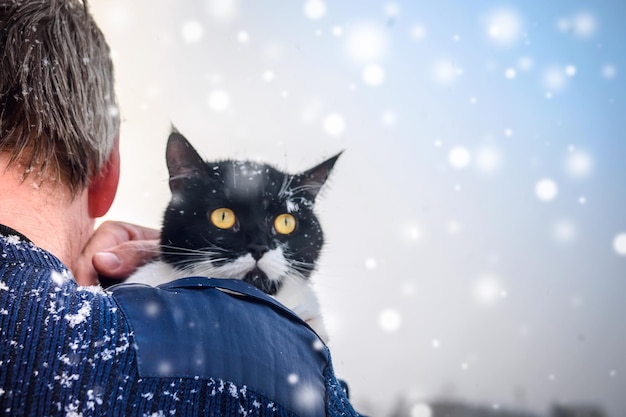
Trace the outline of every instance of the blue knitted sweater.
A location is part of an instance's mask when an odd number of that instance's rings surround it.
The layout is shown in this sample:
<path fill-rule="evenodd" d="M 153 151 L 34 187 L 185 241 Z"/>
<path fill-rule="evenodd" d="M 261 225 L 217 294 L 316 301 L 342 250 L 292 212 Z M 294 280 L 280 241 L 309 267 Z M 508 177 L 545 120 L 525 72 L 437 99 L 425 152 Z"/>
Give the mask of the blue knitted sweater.
<path fill-rule="evenodd" d="M 191 278 L 162 289 L 125 285 L 108 292 L 98 287 L 79 287 L 66 267 L 51 254 L 37 247 L 17 232 L 2 226 L 0 230 L 0 415 L 57 416 L 148 416 L 358 416 L 334 375 L 328 350 L 311 330 L 287 310 L 252 287 L 248 288 L 238 281 Z"/>

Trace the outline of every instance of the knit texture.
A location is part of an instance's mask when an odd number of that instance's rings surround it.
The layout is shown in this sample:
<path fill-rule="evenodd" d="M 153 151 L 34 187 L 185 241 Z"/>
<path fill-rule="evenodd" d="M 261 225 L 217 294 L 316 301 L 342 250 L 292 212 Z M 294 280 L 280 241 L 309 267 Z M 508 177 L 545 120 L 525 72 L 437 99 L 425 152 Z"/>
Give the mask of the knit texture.
<path fill-rule="evenodd" d="M 9 234 L 4 227 L 0 239 L 0 415 L 55 416 L 150 416 L 296 416 L 293 412 L 249 387 L 218 379 L 194 377 L 186 378 L 143 378 L 139 376 L 134 340 L 129 324 L 111 295 L 99 287 L 79 287 L 65 266 L 51 254 L 38 248 L 18 234 Z M 358 416 L 336 379 L 329 361 L 324 373 L 326 392 L 326 416 Z"/>

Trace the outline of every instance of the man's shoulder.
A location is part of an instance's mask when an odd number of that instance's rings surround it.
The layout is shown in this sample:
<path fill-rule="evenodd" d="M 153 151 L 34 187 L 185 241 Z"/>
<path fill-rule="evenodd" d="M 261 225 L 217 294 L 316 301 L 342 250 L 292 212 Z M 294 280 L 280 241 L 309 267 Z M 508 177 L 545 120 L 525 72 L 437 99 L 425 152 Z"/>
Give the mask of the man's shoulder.
<path fill-rule="evenodd" d="M 22 239 L 11 236 L 0 237 L 0 364 L 0 378 L 3 382 L 4 395 L 0 396 L 0 406 L 3 410 L 14 409 L 21 404 L 27 404 L 25 415 L 45 415 L 57 410 L 69 409 L 79 402 L 86 403 L 76 394 L 78 386 L 87 387 L 86 381 L 97 381 L 100 374 L 109 374 L 116 369 L 124 368 L 132 372 L 134 357 L 130 330 L 117 310 L 117 305 L 112 297 L 99 287 L 79 287 L 66 267 L 51 254 Z"/>
<path fill-rule="evenodd" d="M 0 405 L 5 409 L 28 402 L 33 410 L 56 408 L 70 410 L 78 404 L 104 410 L 110 407 L 133 412 L 152 410 L 157 401 L 161 403 L 168 394 L 202 410 L 213 410 L 215 401 L 233 402 L 251 412 L 262 406 L 276 411 L 283 408 L 301 416 L 324 415 L 336 405 L 352 409 L 335 382 L 328 350 L 313 331 L 296 316 L 270 297 L 240 281 L 196 279 L 185 279 L 161 288 L 126 285 L 107 290 L 96 287 L 79 287 L 65 267 L 50 254 L 16 238 L 0 239 L 0 371 L 6 393 L 0 397 Z M 93 384 L 109 388 L 92 389 Z"/>
<path fill-rule="evenodd" d="M 143 377 L 174 378 L 198 377 L 202 379 L 216 378 L 244 386 L 275 400 L 302 415 L 323 415 L 325 406 L 325 373 L 330 361 L 329 351 L 316 334 L 293 313 L 274 300 L 243 281 L 194 277 L 183 279 L 157 288 L 139 284 L 119 285 L 110 289 L 132 329 L 136 346 L 139 374 Z"/>

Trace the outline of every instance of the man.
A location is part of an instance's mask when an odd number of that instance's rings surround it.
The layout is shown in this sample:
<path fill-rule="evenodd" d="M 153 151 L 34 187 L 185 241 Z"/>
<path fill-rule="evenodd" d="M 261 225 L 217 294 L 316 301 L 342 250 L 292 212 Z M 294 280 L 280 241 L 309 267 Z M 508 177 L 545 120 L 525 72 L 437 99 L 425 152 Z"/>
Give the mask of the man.
<path fill-rule="evenodd" d="M 161 289 L 128 285 L 119 287 L 111 294 L 98 286 L 78 287 L 97 283 L 99 275 L 124 278 L 157 251 L 158 231 L 118 222 L 107 222 L 94 231 L 94 220 L 108 212 L 116 192 L 120 168 L 118 135 L 119 125 L 108 45 L 81 0 L 0 0 L 0 414 L 41 416 L 136 415 L 240 415 L 279 416 L 356 415 L 334 376 L 328 350 L 308 327 L 272 299 L 240 281 L 187 278 Z"/>

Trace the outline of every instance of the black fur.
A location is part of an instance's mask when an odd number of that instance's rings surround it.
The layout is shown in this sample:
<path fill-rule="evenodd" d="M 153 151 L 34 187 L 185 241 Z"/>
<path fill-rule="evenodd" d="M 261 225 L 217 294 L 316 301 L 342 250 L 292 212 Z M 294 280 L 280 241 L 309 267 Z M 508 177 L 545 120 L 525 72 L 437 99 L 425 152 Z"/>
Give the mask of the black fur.
<path fill-rule="evenodd" d="M 235 161 L 205 162 L 182 135 L 173 130 L 168 141 L 166 156 L 170 177 L 171 200 L 164 215 L 161 241 L 162 259 L 169 264 L 181 269 L 199 260 L 190 251 L 204 250 L 215 253 L 214 265 L 220 266 L 249 253 L 257 259 L 267 251 L 281 245 L 288 264 L 303 277 L 308 279 L 314 269 L 324 242 L 323 232 L 313 209 L 316 196 L 330 173 L 339 155 L 301 174 L 291 175 L 265 164 L 246 161 Z M 282 285 L 281 281 L 271 280 L 257 267 L 240 278 L 269 294 L 276 294 Z M 220 229 L 213 225 L 209 218 L 213 209 L 228 207 L 236 213 L 237 223 L 231 229 Z M 290 212 L 298 219 L 296 229 L 288 235 L 281 235 L 274 230 L 274 220 L 277 215 Z"/>

